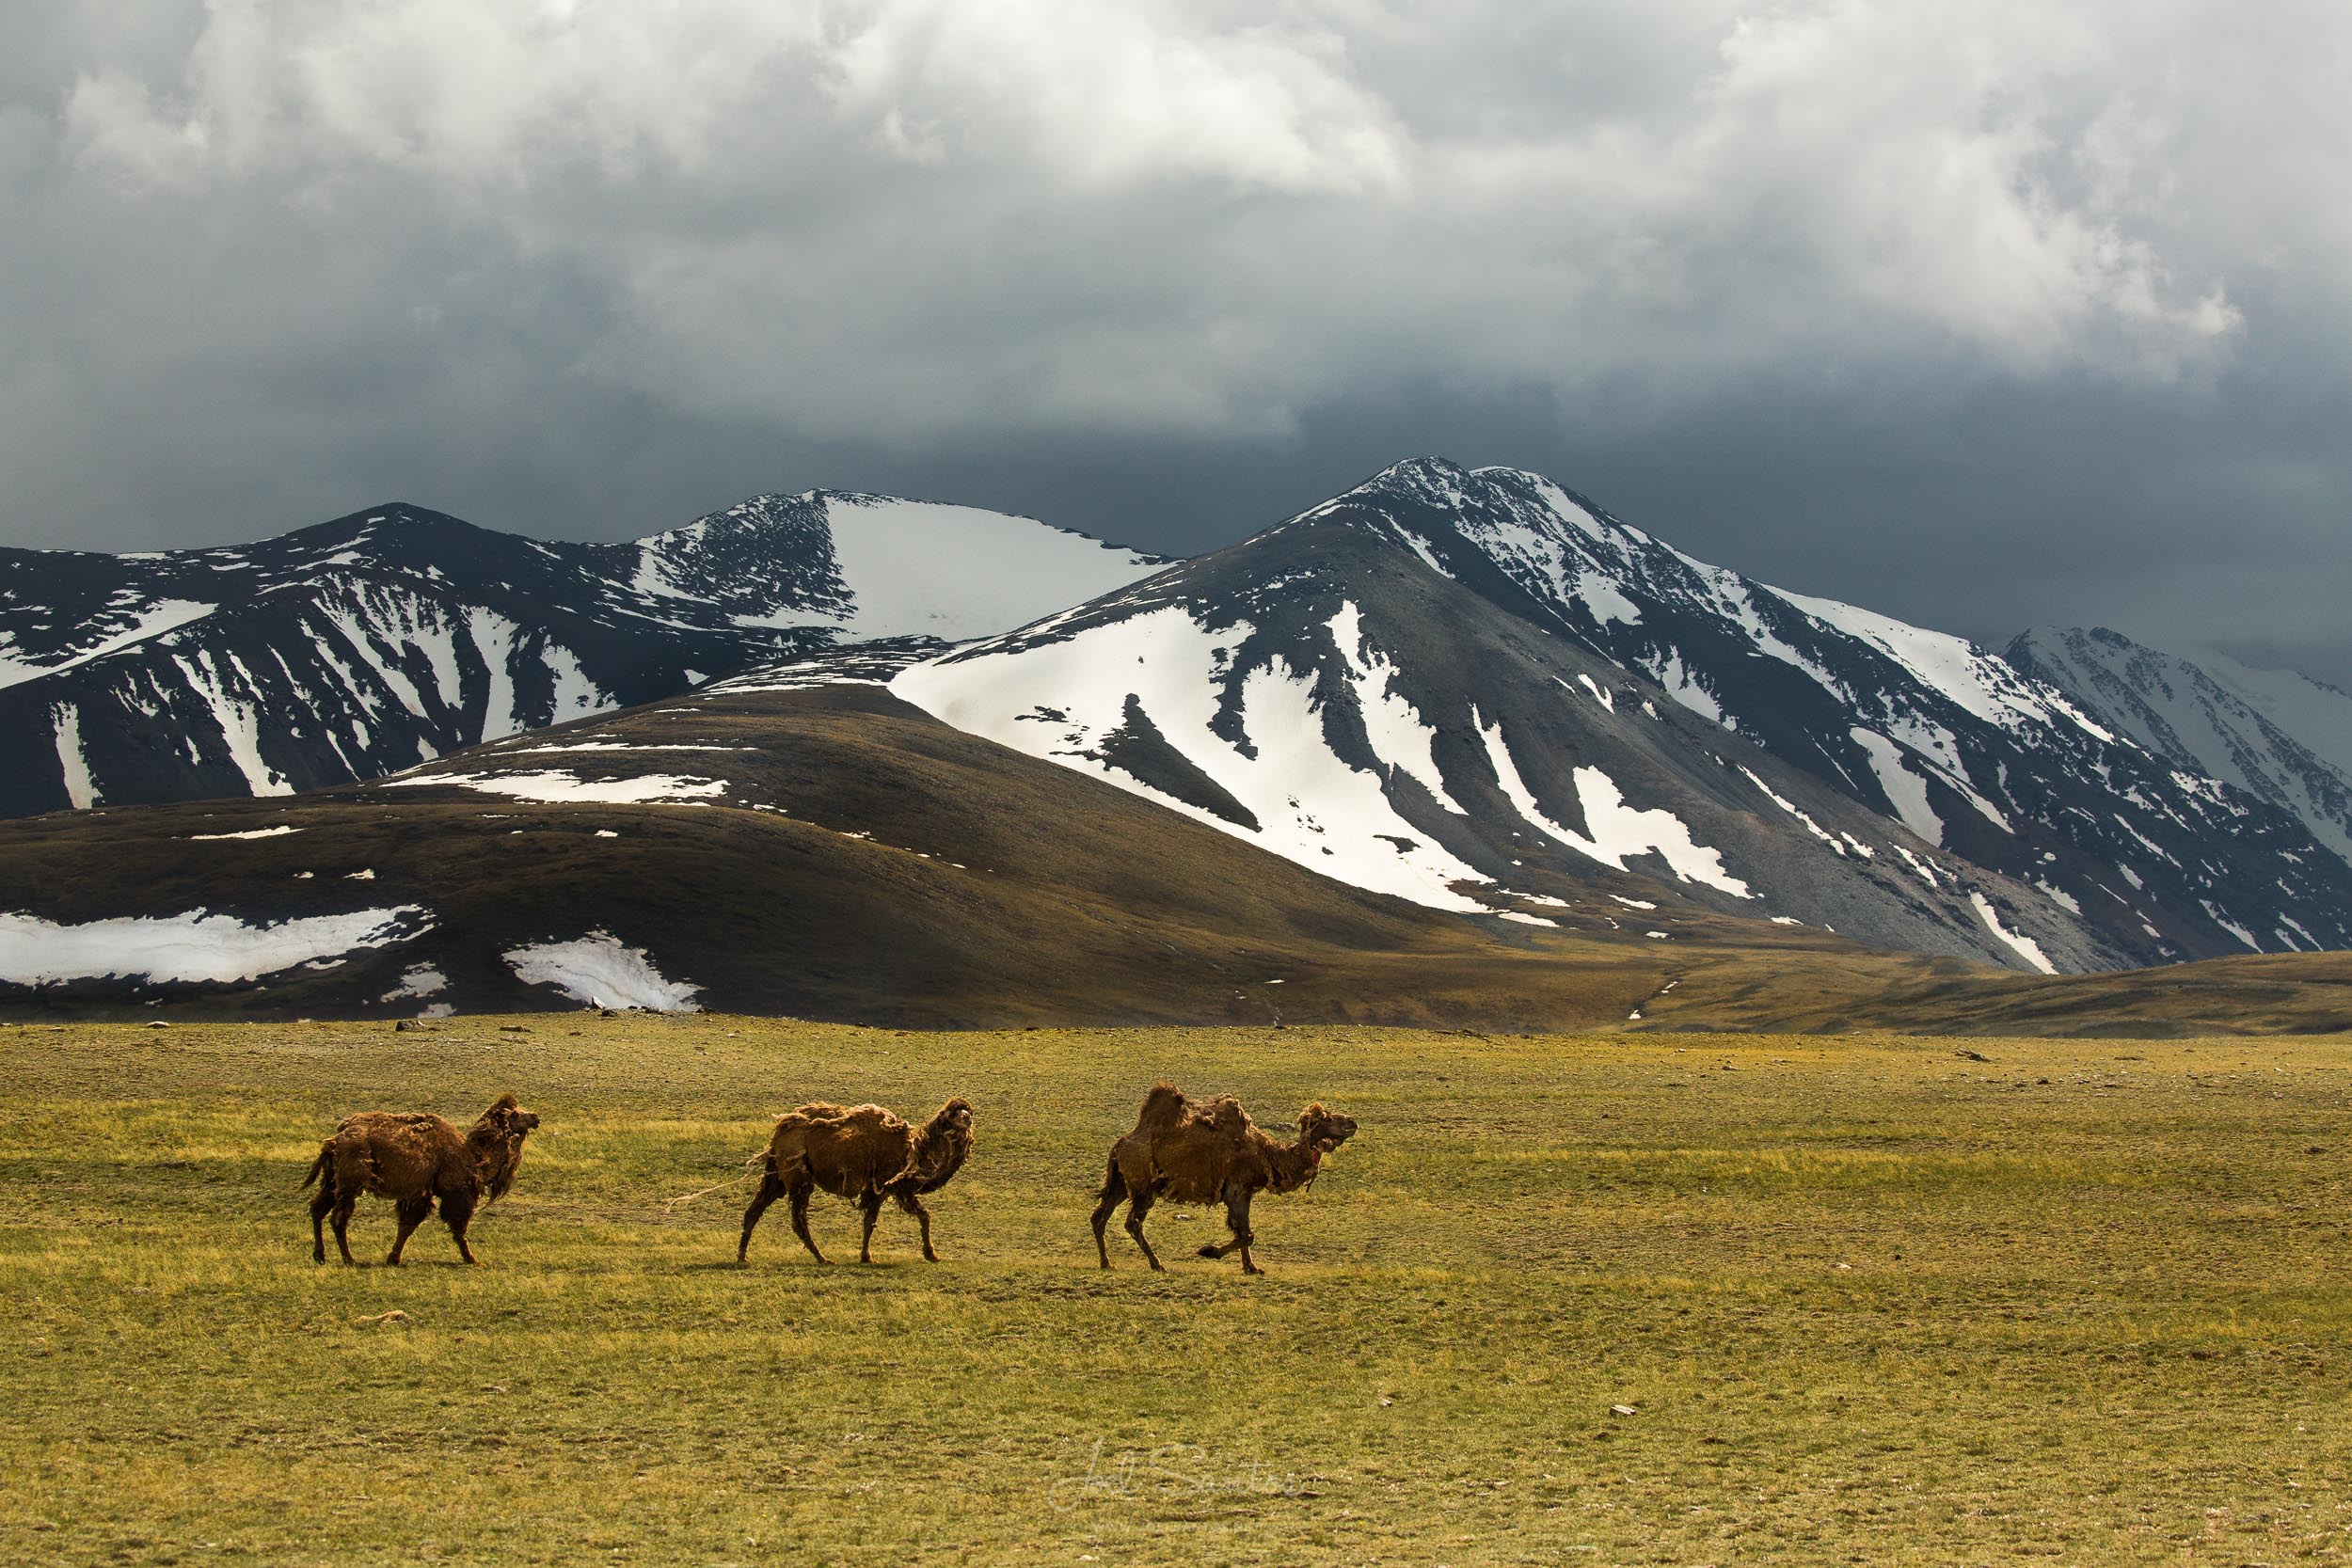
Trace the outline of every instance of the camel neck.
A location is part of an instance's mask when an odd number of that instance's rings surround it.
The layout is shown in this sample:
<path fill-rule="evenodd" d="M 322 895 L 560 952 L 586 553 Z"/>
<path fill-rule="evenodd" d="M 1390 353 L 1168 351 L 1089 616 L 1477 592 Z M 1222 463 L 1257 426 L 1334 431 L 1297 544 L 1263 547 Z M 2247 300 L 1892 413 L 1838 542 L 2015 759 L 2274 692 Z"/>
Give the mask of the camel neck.
<path fill-rule="evenodd" d="M 1290 1145 L 1274 1144 L 1268 1152 L 1268 1160 L 1275 1177 L 1275 1191 L 1290 1192 L 1312 1178 L 1319 1168 L 1321 1152 L 1302 1134 Z"/>

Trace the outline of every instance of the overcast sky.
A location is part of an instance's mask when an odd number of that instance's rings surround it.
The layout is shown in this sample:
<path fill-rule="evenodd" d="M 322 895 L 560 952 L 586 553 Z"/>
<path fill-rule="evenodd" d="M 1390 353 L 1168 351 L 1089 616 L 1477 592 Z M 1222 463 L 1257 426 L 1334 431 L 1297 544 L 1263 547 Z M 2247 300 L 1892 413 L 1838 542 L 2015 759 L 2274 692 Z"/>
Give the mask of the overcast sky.
<path fill-rule="evenodd" d="M 1690 551 L 1780 582 L 1994 641 L 2034 622 L 2105 622 L 2171 645 L 2223 644 L 2352 678 L 2352 10 L 2338 0 L 1862 3 L 1089 0 L 9 0 L 0 105 L 0 544 L 129 548 L 246 540 L 399 498 L 501 528 L 587 539 L 646 532 L 762 489 L 873 488 L 1020 510 L 1147 547 L 1190 551 L 1249 534 L 1403 455 L 1536 467 Z"/>

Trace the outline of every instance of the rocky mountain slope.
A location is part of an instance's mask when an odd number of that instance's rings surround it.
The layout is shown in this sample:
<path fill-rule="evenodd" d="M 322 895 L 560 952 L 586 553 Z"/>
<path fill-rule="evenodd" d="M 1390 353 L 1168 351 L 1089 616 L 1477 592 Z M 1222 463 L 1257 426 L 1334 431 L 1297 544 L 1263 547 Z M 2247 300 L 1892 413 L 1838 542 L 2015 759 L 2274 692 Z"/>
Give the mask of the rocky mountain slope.
<path fill-rule="evenodd" d="M 913 666 L 892 689 L 951 723 L 1120 783 L 1358 884 L 1454 909 L 1533 889 L 1539 866 L 1610 867 L 1648 877 L 1690 902 L 1830 927 L 1870 942 L 2053 970 L 2113 967 L 2238 952 L 2352 946 L 2352 876 L 2295 818 L 2260 798 L 2185 768 L 2094 721 L 2060 692 L 1960 639 L 1762 584 L 1684 556 L 1534 474 L 1421 460 L 1399 466 L 1252 541 L 1003 638 Z"/>
<path fill-rule="evenodd" d="M 670 531 L 621 544 L 550 543 L 499 533 L 416 507 L 389 505 L 250 546 L 141 555 L 0 549 L 0 724 L 23 742 L 0 757 L 0 816 L 110 803 L 287 793 L 382 775 L 483 740 L 668 695 L 756 662 L 861 639 L 959 640 L 1001 630 L 1149 573 L 1157 561 L 1021 517 L 891 498 L 816 492 L 756 498 Z"/>
<path fill-rule="evenodd" d="M 1974 867 L 1671 702 L 1661 689 L 1572 641 L 1544 633 L 1427 565 L 1373 516 L 1326 511 L 1017 633 L 914 665 L 892 680 L 892 692 L 958 727 L 1101 777 L 1339 879 L 1439 909 L 1506 911 L 1515 922 L 1548 924 L 1596 906 L 1625 928 L 1676 941 L 1666 911 L 1692 910 L 1831 930 L 1879 945 L 2042 969 L 2100 967 L 2115 959 L 2037 890 Z"/>
<path fill-rule="evenodd" d="M 2290 671 L 2259 671 L 2210 653 L 2194 661 L 2144 645 L 2107 628 L 2036 628 L 2019 637 L 2005 651 L 2011 666 L 2065 692 L 2079 709 L 2160 755 L 2236 786 L 2296 815 L 2321 843 L 2352 860 L 2352 694 Z"/>

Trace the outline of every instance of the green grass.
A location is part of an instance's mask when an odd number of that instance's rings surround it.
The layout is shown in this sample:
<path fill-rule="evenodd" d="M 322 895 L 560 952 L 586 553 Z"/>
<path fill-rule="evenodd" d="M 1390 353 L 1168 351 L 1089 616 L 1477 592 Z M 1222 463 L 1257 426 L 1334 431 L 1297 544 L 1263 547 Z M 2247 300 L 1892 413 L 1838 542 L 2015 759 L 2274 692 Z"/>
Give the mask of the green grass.
<path fill-rule="evenodd" d="M 741 1020 L 567 1019 L 395 1035 L 383 1025 L 0 1028 L 0 1561 L 1149 1562 L 2286 1562 L 2352 1559 L 2352 1045 L 2344 1040 L 1982 1043 L 1871 1039 L 1485 1038 L 1339 1029 L 905 1035 Z M 1363 1122 L 1313 1190 L 1259 1205 L 1261 1280 L 1189 1256 L 1213 1217 L 1163 1207 L 1152 1225 L 1172 1272 L 1152 1276 L 1115 1228 L 1117 1273 L 1097 1272 L 1085 1219 L 1105 1148 L 1163 1073 L 1196 1092 L 1235 1090 L 1269 1123 L 1319 1097 Z M 974 1101 L 979 1143 L 966 1173 L 931 1200 L 943 1265 L 921 1264 L 909 1221 L 885 1214 L 873 1269 L 814 1266 L 775 1211 L 737 1270 L 735 1189 L 668 1210 L 665 1199 L 729 1180 L 778 1110 L 818 1096 L 927 1112 L 951 1092 Z M 314 1267 L 298 1180 L 325 1129 L 348 1109 L 422 1106 L 468 1117 L 509 1085 L 544 1117 L 515 1193 L 474 1227 L 482 1270 L 462 1270 L 438 1223 L 418 1233 L 405 1269 Z M 818 1240 L 854 1259 L 854 1212 L 820 1199 Z M 380 1259 L 390 1216 L 371 1199 L 354 1228 L 355 1251 Z"/>

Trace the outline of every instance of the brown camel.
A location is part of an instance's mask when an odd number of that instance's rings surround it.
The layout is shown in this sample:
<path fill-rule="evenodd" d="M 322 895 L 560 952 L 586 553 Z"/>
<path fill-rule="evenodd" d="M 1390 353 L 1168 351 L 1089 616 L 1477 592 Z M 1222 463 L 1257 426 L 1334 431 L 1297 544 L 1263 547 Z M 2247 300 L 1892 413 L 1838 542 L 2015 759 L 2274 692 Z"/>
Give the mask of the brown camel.
<path fill-rule="evenodd" d="M 1251 1259 L 1250 1202 L 1256 1192 L 1287 1193 L 1313 1181 L 1323 1159 L 1357 1131 L 1357 1121 L 1312 1102 L 1298 1116 L 1298 1139 L 1286 1146 L 1255 1126 L 1238 1101 L 1226 1095 L 1205 1104 L 1188 1099 L 1165 1081 L 1148 1093 L 1135 1129 L 1112 1146 L 1104 1182 L 1091 1221 L 1102 1268 L 1111 1268 L 1104 1237 L 1107 1219 L 1122 1197 L 1131 1198 L 1125 1227 L 1155 1271 L 1164 1268 L 1142 1231 L 1143 1219 L 1158 1198 L 1199 1204 L 1222 1201 L 1232 1240 L 1200 1246 L 1200 1256 L 1219 1259 L 1238 1248 L 1246 1275 L 1263 1273 Z"/>
<path fill-rule="evenodd" d="M 477 1263 L 468 1244 L 467 1229 L 478 1206 L 504 1196 L 514 1182 L 526 1135 L 539 1125 L 538 1116 L 520 1109 L 514 1093 L 503 1094 L 470 1129 L 463 1132 L 444 1118 L 428 1113 L 361 1113 L 345 1117 L 323 1146 L 303 1185 L 320 1182 L 311 1203 L 315 1261 L 326 1262 L 323 1225 L 329 1213 L 343 1263 L 354 1263 L 346 1233 L 358 1198 L 367 1193 L 394 1200 L 399 1232 L 386 1262 L 398 1266 L 410 1234 L 432 1213 L 436 1201 L 467 1265 Z"/>
<path fill-rule="evenodd" d="M 818 1101 L 779 1117 L 763 1162 L 764 1180 L 743 1216 L 738 1263 L 744 1262 L 753 1230 L 765 1210 L 779 1197 L 789 1197 L 792 1229 L 820 1264 L 827 1261 L 811 1237 L 807 1222 L 808 1201 L 816 1188 L 859 1202 L 864 1214 L 860 1262 L 870 1263 L 870 1240 L 885 1196 L 919 1221 L 924 1259 L 934 1263 L 930 1215 L 918 1197 L 944 1186 L 961 1168 L 972 1148 L 972 1109 L 964 1100 L 955 1097 L 921 1127 L 913 1126 L 878 1104 L 847 1108 Z"/>

